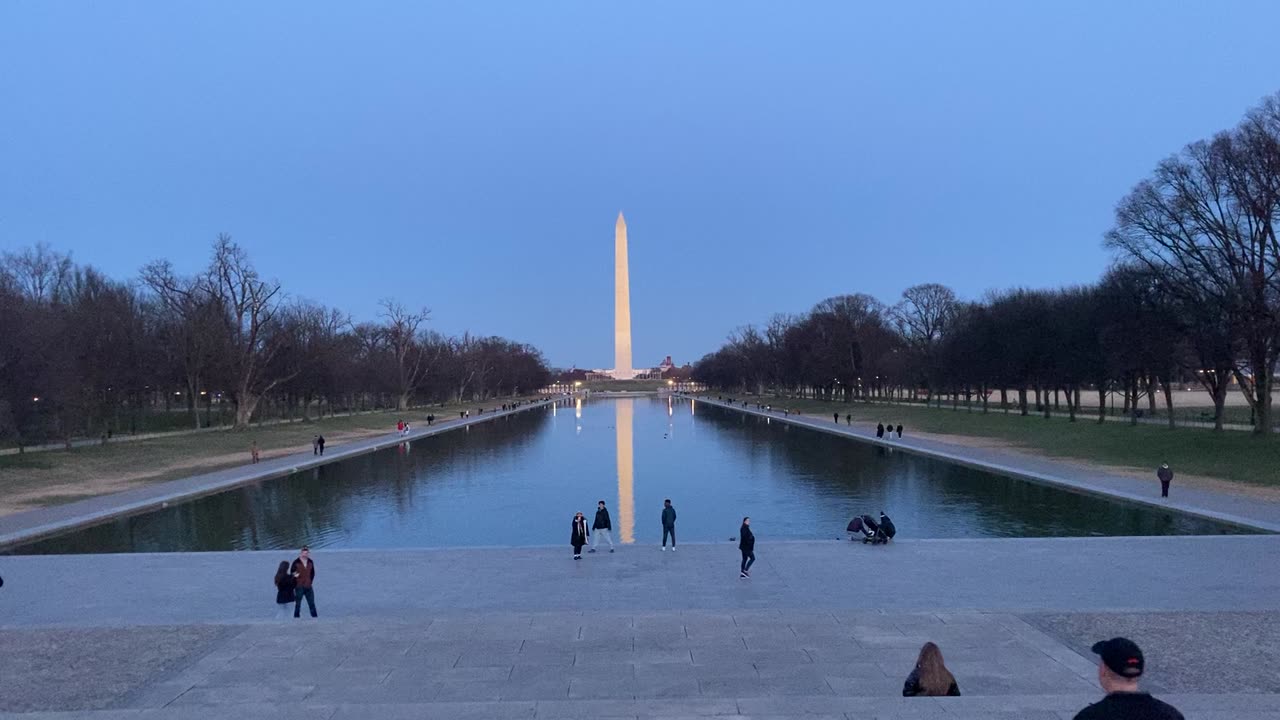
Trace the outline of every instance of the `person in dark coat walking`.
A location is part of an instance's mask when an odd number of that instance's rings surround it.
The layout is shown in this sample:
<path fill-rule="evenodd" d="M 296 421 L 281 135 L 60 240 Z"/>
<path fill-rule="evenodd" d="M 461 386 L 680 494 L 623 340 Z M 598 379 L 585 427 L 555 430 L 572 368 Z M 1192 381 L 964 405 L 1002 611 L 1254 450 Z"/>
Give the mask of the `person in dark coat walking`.
<path fill-rule="evenodd" d="M 902 424 L 898 424 L 896 428 L 896 434 L 898 438 L 901 438 L 903 433 L 903 426 Z"/>
<path fill-rule="evenodd" d="M 881 440 L 884 436 L 885 428 L 883 424 L 878 422 L 876 430 L 876 437 Z"/>
<path fill-rule="evenodd" d="M 611 519 L 604 500 L 598 501 L 598 507 L 591 530 L 592 530 L 592 546 L 589 552 L 594 553 L 601 542 L 601 538 L 607 539 L 610 549 L 610 553 L 614 552 L 614 546 L 611 534 Z"/>
<path fill-rule="evenodd" d="M 573 548 L 574 555 L 573 556 L 575 560 L 580 560 L 582 547 L 588 543 L 589 534 L 583 513 L 579 512 L 575 514 L 572 524 L 571 537 L 571 544 Z"/>
<path fill-rule="evenodd" d="M 1169 494 L 1169 489 L 1173 476 L 1173 472 L 1167 463 L 1160 466 L 1157 471 L 1157 476 L 1160 482 L 1161 488 L 1161 496 L 1167 498 Z"/>
<path fill-rule="evenodd" d="M 294 617 L 299 618 L 303 598 L 307 601 L 311 617 L 317 617 L 313 586 L 316 574 L 314 562 L 310 558 L 308 546 L 302 546 L 299 557 L 294 560 L 290 568 L 290 574 L 296 581 L 295 596 Z"/>
<path fill-rule="evenodd" d="M 740 567 L 740 579 L 750 578 L 749 570 L 755 559 L 754 550 L 755 538 L 750 528 L 750 517 L 744 517 L 739 532 L 739 548 L 741 552 L 742 559 Z"/>
<path fill-rule="evenodd" d="M 278 608 L 277 618 L 287 617 L 288 605 L 295 603 L 295 598 L 296 579 L 290 574 L 290 564 L 288 560 L 280 562 L 273 582 L 277 588 L 277 594 L 276 601 Z"/>
<path fill-rule="evenodd" d="M 839 413 L 837 412 L 833 414 L 835 423 L 838 424 L 839 420 Z"/>
<path fill-rule="evenodd" d="M 323 456 L 325 447 L 325 438 L 321 435 L 317 437 L 318 453 L 319 455 Z"/>
<path fill-rule="evenodd" d="M 673 553 L 676 549 L 675 523 L 677 515 L 670 499 L 665 499 L 661 519 L 663 532 L 662 539 L 662 549 L 665 553 L 666 548 L 666 544 L 668 536 L 670 537 Z"/>

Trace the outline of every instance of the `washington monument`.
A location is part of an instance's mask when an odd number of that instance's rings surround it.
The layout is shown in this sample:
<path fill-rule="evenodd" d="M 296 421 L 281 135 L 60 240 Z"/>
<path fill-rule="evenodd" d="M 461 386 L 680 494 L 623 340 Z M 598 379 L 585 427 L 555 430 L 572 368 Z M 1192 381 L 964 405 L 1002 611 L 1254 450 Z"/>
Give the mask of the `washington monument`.
<path fill-rule="evenodd" d="M 631 325 L 629 282 L 629 267 L 626 223 L 621 211 L 617 219 L 615 229 L 615 359 L 614 368 L 609 374 L 613 379 L 628 380 L 635 378 L 636 372 L 632 366 Z"/>

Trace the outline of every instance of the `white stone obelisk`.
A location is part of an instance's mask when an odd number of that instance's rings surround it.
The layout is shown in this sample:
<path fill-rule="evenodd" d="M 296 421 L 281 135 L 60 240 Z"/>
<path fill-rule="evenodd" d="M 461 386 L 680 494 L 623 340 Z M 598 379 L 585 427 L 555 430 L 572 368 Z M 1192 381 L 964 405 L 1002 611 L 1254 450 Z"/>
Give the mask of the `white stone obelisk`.
<path fill-rule="evenodd" d="M 628 380 L 633 379 L 636 374 L 632 366 L 631 323 L 629 284 L 629 266 L 626 223 L 620 211 L 615 228 L 615 361 L 612 375 L 613 379 Z"/>

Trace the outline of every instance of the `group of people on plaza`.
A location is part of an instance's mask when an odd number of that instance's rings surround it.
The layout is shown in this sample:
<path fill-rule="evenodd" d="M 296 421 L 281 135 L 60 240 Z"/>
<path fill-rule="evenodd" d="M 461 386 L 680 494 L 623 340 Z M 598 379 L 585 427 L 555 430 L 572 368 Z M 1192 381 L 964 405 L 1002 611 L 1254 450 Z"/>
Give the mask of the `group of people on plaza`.
<path fill-rule="evenodd" d="M 612 554 L 615 550 L 612 534 L 611 517 L 603 499 L 597 503 L 597 511 L 589 529 L 583 511 L 575 513 L 571 525 L 571 545 L 573 549 L 573 558 L 579 561 L 582 557 L 582 549 L 590 543 L 589 553 L 595 553 L 606 541 Z M 755 560 L 754 550 L 755 538 L 751 530 L 749 517 L 744 517 L 739 530 L 739 549 L 742 555 L 740 570 L 740 577 L 745 579 L 750 577 L 749 569 Z M 676 551 L 676 527 L 677 513 L 670 498 L 664 500 L 661 516 L 662 535 L 661 550 L 666 552 L 669 539 L 672 553 Z"/>
<path fill-rule="evenodd" d="M 891 423 L 886 426 L 884 423 L 877 423 L 876 436 L 879 439 L 883 439 L 887 431 L 891 439 L 895 431 L 898 438 L 902 438 L 903 428 L 903 424 L 897 424 L 896 427 Z M 850 416 L 846 414 L 846 421 L 851 422 Z M 839 421 L 839 417 L 837 413 L 836 419 L 837 425 Z"/>

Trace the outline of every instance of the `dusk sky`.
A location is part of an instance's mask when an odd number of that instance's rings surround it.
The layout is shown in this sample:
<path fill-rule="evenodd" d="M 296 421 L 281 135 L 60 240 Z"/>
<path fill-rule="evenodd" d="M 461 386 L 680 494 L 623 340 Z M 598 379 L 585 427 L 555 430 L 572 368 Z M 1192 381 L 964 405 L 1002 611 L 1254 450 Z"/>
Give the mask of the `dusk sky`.
<path fill-rule="evenodd" d="M 290 293 L 372 320 L 382 297 L 431 308 L 433 329 L 501 335 L 536 344 L 555 366 L 611 366 L 613 221 L 621 209 L 629 225 L 635 363 L 695 361 L 741 324 L 765 322 L 774 312 L 801 312 L 827 296 L 863 291 L 891 304 L 909 284 L 941 281 L 969 299 L 995 288 L 1073 284 L 1095 280 L 1110 262 L 1100 243 L 1117 200 L 1161 159 L 1186 143 L 1231 126 L 1264 96 L 1280 89 L 1280 2 L 1021 2 L 640 3 L 546 2 L 5 2 L 0 5 L 0 250 L 44 242 L 122 279 L 162 256 L 189 273 L 204 265 L 216 234 L 227 231 Z"/>

